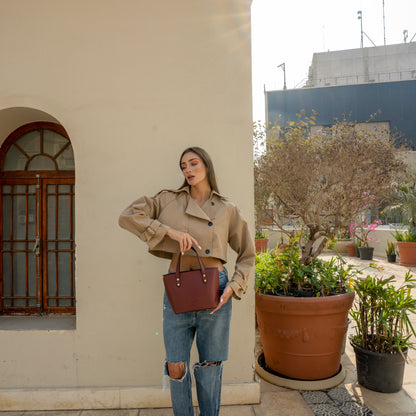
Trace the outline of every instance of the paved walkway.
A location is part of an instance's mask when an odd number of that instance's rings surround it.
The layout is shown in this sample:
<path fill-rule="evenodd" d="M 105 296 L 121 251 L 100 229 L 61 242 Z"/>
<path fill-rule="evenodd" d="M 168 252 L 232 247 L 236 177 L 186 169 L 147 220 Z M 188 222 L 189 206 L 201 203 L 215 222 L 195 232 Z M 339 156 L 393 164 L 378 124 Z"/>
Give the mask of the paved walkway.
<path fill-rule="evenodd" d="M 219 416 L 352 416 L 356 415 L 369 416 L 416 416 L 416 351 L 412 350 L 409 353 L 409 362 L 406 366 L 403 389 L 396 393 L 377 393 L 361 387 L 356 381 L 355 356 L 351 346 L 347 341 L 345 353 L 342 357 L 342 365 L 347 373 L 346 379 L 340 386 L 326 391 L 301 391 L 291 390 L 273 385 L 261 379 L 261 403 L 257 405 L 223 406 Z M 0 412 L 0 416 L 174 416 L 171 409 L 116 409 L 112 410 L 96 410 Z M 374 261 L 385 269 L 377 273 L 387 276 L 395 274 L 399 282 L 403 280 L 407 269 L 397 264 L 392 264 L 380 258 L 375 258 Z M 357 258 L 344 257 L 348 262 L 359 266 L 368 265 L 369 261 L 362 261 Z M 350 325 L 349 333 L 354 333 L 352 325 Z M 416 325 L 416 315 L 411 321 Z M 325 254 L 321 257 L 331 256 L 329 254 Z M 196 409 L 195 415 L 199 415 Z"/>

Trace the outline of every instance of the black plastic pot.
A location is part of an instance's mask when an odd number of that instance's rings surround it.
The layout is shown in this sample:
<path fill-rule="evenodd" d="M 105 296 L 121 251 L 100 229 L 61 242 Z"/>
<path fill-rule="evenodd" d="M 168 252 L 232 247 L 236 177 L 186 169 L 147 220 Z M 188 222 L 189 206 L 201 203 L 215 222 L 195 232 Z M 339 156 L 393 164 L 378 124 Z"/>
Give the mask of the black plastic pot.
<path fill-rule="evenodd" d="M 373 258 L 374 247 L 359 247 L 359 249 L 360 259 L 365 260 L 372 260 Z"/>
<path fill-rule="evenodd" d="M 388 262 L 393 263 L 397 262 L 396 261 L 396 254 L 387 254 L 387 258 Z"/>
<path fill-rule="evenodd" d="M 407 349 L 403 351 L 403 355 L 399 353 L 392 354 L 372 352 L 364 349 L 351 342 L 356 355 L 356 359 L 357 377 L 359 384 L 371 390 L 386 393 L 392 393 L 401 390 L 403 382 L 405 363 L 405 358 L 407 355 Z"/>

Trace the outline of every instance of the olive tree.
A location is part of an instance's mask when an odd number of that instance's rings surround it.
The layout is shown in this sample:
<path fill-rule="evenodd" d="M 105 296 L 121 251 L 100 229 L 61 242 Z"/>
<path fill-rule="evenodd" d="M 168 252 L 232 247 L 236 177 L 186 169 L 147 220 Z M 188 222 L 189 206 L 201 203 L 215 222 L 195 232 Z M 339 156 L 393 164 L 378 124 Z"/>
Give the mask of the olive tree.
<path fill-rule="evenodd" d="M 266 195 L 274 213 L 273 223 L 284 233 L 292 237 L 302 229 L 302 263 L 307 264 L 322 251 L 327 239 L 347 224 L 368 205 L 370 196 L 373 203 L 377 203 L 390 194 L 392 185 L 399 174 L 403 173 L 405 165 L 400 156 L 400 150 L 394 146 L 394 139 L 386 132 L 374 131 L 368 128 L 359 128 L 353 123 L 346 120 L 337 121 L 330 127 L 315 127 L 316 114 L 310 117 L 299 115 L 298 121 L 289 123 L 283 127 L 276 125 L 260 128 L 258 123 L 255 124 L 254 137 L 257 148 L 264 148 L 255 156 L 255 167 L 256 183 L 267 189 Z"/>

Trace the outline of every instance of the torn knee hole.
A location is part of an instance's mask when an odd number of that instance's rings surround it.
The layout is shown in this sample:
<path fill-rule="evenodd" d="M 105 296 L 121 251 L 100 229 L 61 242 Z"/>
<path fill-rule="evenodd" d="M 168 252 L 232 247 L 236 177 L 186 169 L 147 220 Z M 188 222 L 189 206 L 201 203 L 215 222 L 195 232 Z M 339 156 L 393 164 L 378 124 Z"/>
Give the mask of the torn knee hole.
<path fill-rule="evenodd" d="M 174 363 L 170 363 L 168 362 L 167 364 L 169 377 L 173 379 L 182 379 L 186 372 L 186 363 L 184 362 Z"/>
<path fill-rule="evenodd" d="M 222 363 L 222 361 L 219 361 L 207 362 L 206 361 L 200 364 L 201 368 L 203 366 L 220 366 Z"/>

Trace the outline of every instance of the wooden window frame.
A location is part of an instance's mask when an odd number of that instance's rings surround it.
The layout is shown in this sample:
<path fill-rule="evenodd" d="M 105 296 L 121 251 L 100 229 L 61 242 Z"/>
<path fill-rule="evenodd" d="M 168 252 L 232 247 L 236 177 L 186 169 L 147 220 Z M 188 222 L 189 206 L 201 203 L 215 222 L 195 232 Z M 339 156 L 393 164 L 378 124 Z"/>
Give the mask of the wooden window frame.
<path fill-rule="evenodd" d="M 47 281 L 46 274 L 42 274 L 42 284 L 37 285 L 37 290 L 42 290 L 42 295 L 37 297 L 42 299 L 42 303 L 41 308 L 23 307 L 22 308 L 16 307 L 10 308 L 4 307 L 2 299 L 3 283 L 3 254 L 0 259 L 0 315 L 25 314 L 37 314 L 40 312 L 47 314 L 75 314 L 75 293 L 72 293 L 73 289 L 73 279 L 75 279 L 75 271 L 73 268 L 72 256 L 75 256 L 75 233 L 73 221 L 73 200 L 75 196 L 75 170 L 59 170 L 56 160 L 59 156 L 71 143 L 68 135 L 64 127 L 56 123 L 46 122 L 34 122 L 22 126 L 12 132 L 3 143 L 0 149 L 0 179 L 2 184 L 31 185 L 35 184 L 39 177 L 42 178 L 41 187 L 38 197 L 43 199 L 38 201 L 43 210 L 36 215 L 40 215 L 41 221 L 45 221 L 47 217 L 47 200 L 48 196 L 47 185 L 56 185 L 55 191 L 57 192 L 58 185 L 69 185 L 71 190 L 71 197 L 70 195 L 71 207 L 70 228 L 72 235 L 70 239 L 73 249 L 68 250 L 71 252 L 70 273 L 71 297 L 73 294 L 73 307 L 52 307 L 48 306 L 47 302 L 50 297 L 47 292 Z M 29 166 L 31 160 L 38 155 L 45 155 L 54 160 L 56 170 L 17 170 L 3 171 L 5 158 L 7 153 L 11 147 L 19 138 L 25 134 L 35 130 L 40 130 L 41 139 L 40 152 L 30 157 L 26 154 L 27 159 L 25 169 Z M 65 137 L 68 141 L 53 158 L 49 155 L 43 153 L 43 130 L 51 130 Z M 39 259 L 43 268 L 47 267 L 48 263 L 47 255 L 50 250 L 46 249 L 47 241 L 47 227 L 44 223 L 41 230 L 42 234 L 42 242 L 41 259 Z M 3 228 L 3 209 L 2 192 L 0 192 L 0 248 L 2 253 Z"/>

